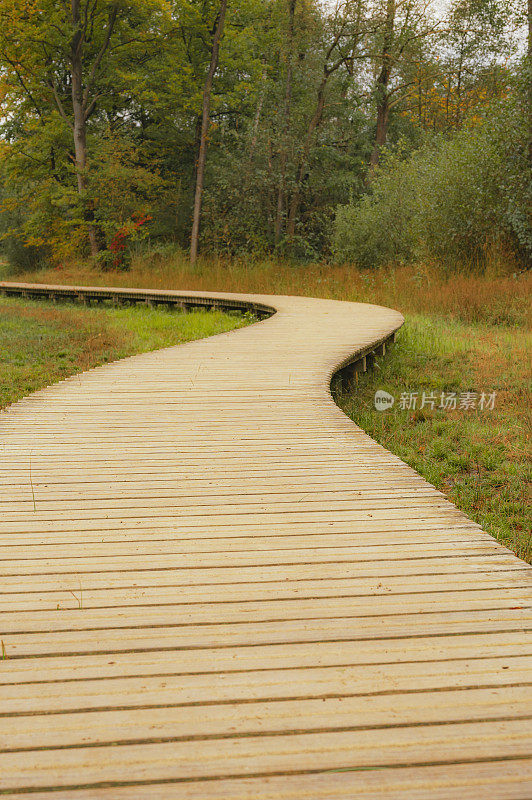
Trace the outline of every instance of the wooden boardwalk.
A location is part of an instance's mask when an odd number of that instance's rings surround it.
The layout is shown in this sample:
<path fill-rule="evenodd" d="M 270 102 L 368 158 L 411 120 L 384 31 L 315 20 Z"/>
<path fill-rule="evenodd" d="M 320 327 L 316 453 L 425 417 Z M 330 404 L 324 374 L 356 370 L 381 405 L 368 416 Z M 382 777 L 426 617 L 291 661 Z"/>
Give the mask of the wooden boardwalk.
<path fill-rule="evenodd" d="M 150 800 L 407 800 L 499 800 L 532 798 L 532 701 L 529 567 L 477 527 L 416 473 L 364 434 L 334 404 L 327 389 L 335 368 L 381 348 L 403 321 L 397 312 L 373 306 L 301 298 L 0 285 L 3 292 L 231 307 L 278 313 L 245 329 L 109 364 L 33 394 L 0 415 L 0 628 L 6 657 L 0 661 L 0 793 L 12 798 Z"/>

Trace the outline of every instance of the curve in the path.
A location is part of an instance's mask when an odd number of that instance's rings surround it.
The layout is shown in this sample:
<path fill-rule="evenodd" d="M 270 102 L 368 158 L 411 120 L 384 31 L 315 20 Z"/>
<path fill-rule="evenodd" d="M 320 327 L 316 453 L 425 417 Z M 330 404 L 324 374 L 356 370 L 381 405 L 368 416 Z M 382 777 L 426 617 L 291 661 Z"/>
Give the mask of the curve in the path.
<path fill-rule="evenodd" d="M 0 415 L 0 626 L 4 657 L 0 663 L 0 795 L 48 799 L 310 800 L 488 798 L 532 797 L 529 568 L 470 521 L 416 473 L 364 434 L 332 403 L 328 382 L 336 369 L 381 350 L 403 321 L 397 312 L 374 306 L 304 298 L 56 287 L 2 283 L 3 293 L 231 307 L 274 316 L 235 332 L 130 358 L 70 378 L 22 400 Z"/>

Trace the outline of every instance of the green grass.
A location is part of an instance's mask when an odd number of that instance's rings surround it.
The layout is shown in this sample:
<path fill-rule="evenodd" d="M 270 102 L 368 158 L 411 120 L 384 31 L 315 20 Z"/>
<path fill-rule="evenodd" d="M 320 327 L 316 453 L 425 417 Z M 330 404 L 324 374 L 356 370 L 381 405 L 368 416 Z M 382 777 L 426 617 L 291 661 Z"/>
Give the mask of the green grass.
<path fill-rule="evenodd" d="M 530 526 L 530 467 L 525 455 L 530 452 L 530 374 L 527 368 L 531 339 L 520 329 L 469 324 L 433 316 L 412 315 L 408 318 L 396 344 L 384 358 L 378 359 L 374 370 L 359 376 L 358 383 L 351 392 L 335 394 L 339 407 L 373 438 L 400 457 L 444 493 L 462 510 L 486 530 L 523 558 L 530 560 L 532 553 Z M 407 409 L 399 408 L 401 392 L 417 392 L 420 399 L 423 391 L 440 397 L 441 392 L 497 392 L 493 410 L 445 410 L 426 408 Z M 395 397 L 395 406 L 385 411 L 374 410 L 374 397 L 376 389 L 383 389 Z"/>
<path fill-rule="evenodd" d="M 156 310 L 148 307 L 106 307 L 86 308 L 73 304 L 56 305 L 48 302 L 19 300 L 14 298 L 0 298 L 0 407 L 4 407 L 30 393 L 78 372 L 124 357 L 209 336 L 243 326 L 249 322 L 245 317 L 216 312 L 198 310 L 189 313 Z"/>

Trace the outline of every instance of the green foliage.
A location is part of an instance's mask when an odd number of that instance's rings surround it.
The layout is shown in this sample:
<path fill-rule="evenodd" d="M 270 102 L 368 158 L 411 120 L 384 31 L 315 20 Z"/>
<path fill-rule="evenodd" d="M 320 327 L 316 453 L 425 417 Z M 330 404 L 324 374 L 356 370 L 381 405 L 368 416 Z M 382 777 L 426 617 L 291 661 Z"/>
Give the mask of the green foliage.
<path fill-rule="evenodd" d="M 286 254 L 305 261 L 328 255 L 336 208 L 335 249 L 339 256 L 367 265 L 411 258 L 421 251 L 444 259 L 476 258 L 480 243 L 489 247 L 493 231 L 524 255 L 531 247 L 522 170 L 522 131 L 515 113 L 509 125 L 517 138 L 512 144 L 505 117 L 492 109 L 495 122 L 468 127 L 491 97 L 517 96 L 512 84 L 517 24 L 525 21 L 513 8 L 517 0 L 455 0 L 443 25 L 436 25 L 422 0 L 406 0 L 396 6 L 388 48 L 386 26 L 389 3 L 370 0 L 349 0 L 334 9 L 315 0 L 297 0 L 291 39 L 288 0 L 236 0 L 230 3 L 212 95 L 201 234 L 203 252 Z M 36 267 L 42 258 L 58 264 L 96 253 L 98 263 L 113 268 L 114 256 L 107 251 L 115 236 L 137 216 L 150 214 L 149 238 L 158 245 L 170 241 L 186 249 L 189 241 L 204 84 L 219 0 L 80 0 L 81 82 L 85 102 L 86 163 L 82 167 L 75 146 L 72 43 L 77 31 L 70 3 L 51 0 L 0 0 L 0 247 L 16 269 Z M 369 197 L 364 197 L 369 160 L 375 145 L 377 104 L 387 94 L 388 118 L 381 172 Z M 387 58 L 389 70 L 386 87 L 377 82 Z M 127 263 L 137 242 L 130 236 L 123 263 Z M 441 140 L 451 129 L 460 130 L 461 139 Z"/>
<path fill-rule="evenodd" d="M 412 169 L 409 161 L 403 161 L 400 153 L 388 156 L 374 182 L 372 193 L 361 198 L 357 203 L 338 207 L 336 215 L 334 229 L 334 253 L 341 260 L 355 262 L 363 268 L 409 260 L 413 255 L 416 242 L 413 229 L 413 224 L 418 202 L 417 187 L 412 180 Z"/>
<path fill-rule="evenodd" d="M 9 234 L 4 237 L 1 251 L 6 258 L 11 268 L 11 272 L 15 274 L 35 271 L 44 265 L 49 257 L 49 250 L 44 246 L 39 246 L 26 244 L 23 239 L 16 235 Z"/>
<path fill-rule="evenodd" d="M 452 268 L 465 264 L 483 266 L 489 255 L 498 250 L 503 254 L 513 253 L 525 263 L 532 257 L 532 228 L 530 216 L 531 198 L 530 167 L 527 156 L 527 133 L 520 95 L 514 95 L 491 106 L 481 119 L 445 138 L 431 139 L 404 161 L 400 153 L 387 157 L 373 184 L 371 193 L 355 203 L 338 209 L 335 222 L 334 249 L 337 259 L 356 262 L 367 267 L 419 258 L 432 258 Z"/>
<path fill-rule="evenodd" d="M 136 108 L 131 96 L 131 87 L 142 89 L 146 69 L 156 56 L 153 29 L 164 39 L 171 24 L 169 7 L 161 0 L 124 3 L 80 0 L 79 24 L 74 23 L 74 4 L 37 0 L 25 4 L 16 0 L 0 0 L 0 95 L 3 110 L 1 131 L 3 211 L 17 223 L 3 222 L 4 233 L 29 247 L 45 247 L 56 261 L 84 253 L 89 226 L 94 228 L 102 246 L 117 228 L 130 207 L 141 213 L 159 189 L 156 165 L 143 169 L 148 154 L 145 150 L 141 157 L 136 142 Z M 76 115 L 74 84 L 73 51 L 79 52 L 83 113 Z M 73 134 L 82 119 L 87 143 L 79 153 L 80 136 Z M 132 122 L 118 133 L 126 117 Z M 13 248 L 6 247 L 9 258 Z"/>
<path fill-rule="evenodd" d="M 13 206 L 4 199 L 4 210 L 0 217 L 0 251 L 7 260 L 13 273 L 30 272 L 44 266 L 50 254 L 49 249 L 45 244 L 31 244 L 22 236 L 23 224 L 23 213 L 21 207 Z"/>

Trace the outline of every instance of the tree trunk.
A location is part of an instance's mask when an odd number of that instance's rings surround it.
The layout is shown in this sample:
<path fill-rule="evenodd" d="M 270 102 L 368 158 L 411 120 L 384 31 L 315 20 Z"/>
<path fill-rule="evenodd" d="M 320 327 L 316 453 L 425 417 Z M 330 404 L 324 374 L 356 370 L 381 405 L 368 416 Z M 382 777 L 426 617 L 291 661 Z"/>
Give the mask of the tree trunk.
<path fill-rule="evenodd" d="M 73 113 L 73 133 L 77 186 L 82 205 L 84 219 L 87 225 L 91 253 L 94 257 L 99 251 L 98 233 L 94 224 L 94 212 L 87 197 L 88 182 L 87 177 L 87 166 L 88 162 L 86 128 L 86 113 L 83 95 L 82 60 L 83 37 L 80 27 L 80 21 L 79 0 L 72 0 L 71 4 L 72 14 L 72 20 L 76 30 L 72 38 L 70 51 Z"/>
<path fill-rule="evenodd" d="M 456 95 L 456 101 L 455 116 L 454 123 L 456 128 L 459 128 L 461 120 L 461 97 L 462 89 L 463 67 L 463 50 L 461 47 L 460 53 L 457 76 Z"/>
<path fill-rule="evenodd" d="M 207 148 L 207 140 L 210 122 L 210 107 L 213 81 L 218 67 L 220 43 L 222 38 L 227 7 L 227 0 L 221 0 L 213 38 L 210 63 L 204 86 L 203 97 L 201 133 L 197 166 L 196 181 L 191 238 L 190 259 L 191 264 L 195 263 L 197 259 L 204 178 Z"/>
<path fill-rule="evenodd" d="M 255 149 L 257 144 L 260 120 L 266 92 L 266 73 L 263 69 L 262 78 L 262 86 L 259 95 L 252 128 L 252 133 L 250 141 L 248 157 L 248 167 L 251 168 L 254 159 Z"/>
<path fill-rule="evenodd" d="M 532 0 L 528 0 L 528 47 L 526 71 L 526 79 L 528 82 L 528 154 L 529 166 L 532 167 Z"/>
<path fill-rule="evenodd" d="M 274 239 L 276 246 L 279 242 L 282 235 L 285 194 L 286 167 L 288 158 L 288 153 L 291 111 L 291 105 L 293 74 L 293 56 L 296 0 L 289 0 L 288 9 L 289 13 L 287 39 L 287 68 L 283 109 L 283 129 L 282 134 L 279 166 L 280 170 L 274 232 Z"/>
<path fill-rule="evenodd" d="M 320 123 L 322 118 L 325 101 L 325 92 L 330 73 L 326 70 L 318 89 L 316 109 L 309 123 L 299 163 L 297 175 L 296 184 L 291 198 L 287 226 L 287 238 L 292 239 L 295 233 L 295 227 L 300 203 L 301 189 L 304 178 L 314 134 Z"/>
<path fill-rule="evenodd" d="M 370 174 L 372 177 L 378 165 L 380 160 L 380 152 L 382 147 L 386 144 L 389 119 L 389 99 L 387 93 L 385 93 L 378 105 L 377 112 L 377 116 L 376 133 L 374 145 L 370 159 Z"/>
<path fill-rule="evenodd" d="M 368 175 L 368 184 L 372 180 L 380 159 L 380 150 L 386 144 L 389 119 L 389 102 L 388 87 L 391 75 L 393 64 L 392 52 L 394 33 L 396 9 L 396 0 L 387 0 L 385 26 L 381 58 L 381 70 L 377 79 L 376 87 L 377 113 L 376 135 L 372 152 L 370 158 L 370 163 Z"/>

